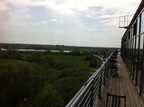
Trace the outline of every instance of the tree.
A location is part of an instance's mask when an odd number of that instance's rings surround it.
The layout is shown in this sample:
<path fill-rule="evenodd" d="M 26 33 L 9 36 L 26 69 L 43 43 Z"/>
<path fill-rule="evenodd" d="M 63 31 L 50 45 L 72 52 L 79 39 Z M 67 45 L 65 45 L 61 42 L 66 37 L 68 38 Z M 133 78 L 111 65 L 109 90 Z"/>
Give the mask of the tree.
<path fill-rule="evenodd" d="M 59 93 L 61 94 L 64 99 L 64 105 L 66 105 L 78 91 L 81 87 L 86 81 L 88 78 L 89 76 L 90 78 L 90 74 L 88 69 L 86 69 L 79 67 L 70 67 L 72 68 L 67 68 L 62 70 L 61 73 L 60 78 L 56 81 L 55 82 L 55 86 Z"/>
<path fill-rule="evenodd" d="M 85 56 L 85 60 L 88 61 L 89 61 L 95 58 L 92 54 Z"/>
<path fill-rule="evenodd" d="M 97 63 L 96 59 L 93 59 L 89 62 L 89 66 L 93 68 L 97 67 Z"/>
<path fill-rule="evenodd" d="M 72 55 L 79 56 L 82 54 L 80 52 L 79 49 L 75 49 L 72 51 Z"/>
<path fill-rule="evenodd" d="M 7 59 L 8 58 L 14 58 L 14 55 L 16 52 L 17 51 L 16 48 L 8 48 L 6 52 Z"/>
<path fill-rule="evenodd" d="M 55 62 L 54 57 L 49 55 L 46 55 L 43 60 L 43 63 L 47 64 L 51 67 L 54 66 Z"/>
<path fill-rule="evenodd" d="M 57 91 L 56 91 L 52 85 L 49 85 L 45 86 L 46 87 L 42 90 L 43 91 L 39 93 L 36 100 L 36 107 L 63 107 L 63 99 L 62 98 Z"/>

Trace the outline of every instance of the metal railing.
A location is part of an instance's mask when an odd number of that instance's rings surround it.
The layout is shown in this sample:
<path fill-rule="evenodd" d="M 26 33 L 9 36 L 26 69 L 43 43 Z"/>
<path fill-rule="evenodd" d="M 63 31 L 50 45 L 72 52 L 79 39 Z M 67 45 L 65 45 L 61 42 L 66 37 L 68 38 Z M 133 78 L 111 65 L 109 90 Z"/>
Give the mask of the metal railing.
<path fill-rule="evenodd" d="M 111 54 L 101 66 L 87 81 L 76 94 L 66 106 L 67 107 L 93 107 L 94 103 L 95 105 L 96 99 L 100 99 L 101 97 L 102 89 L 102 85 L 105 85 L 105 79 L 107 75 L 109 63 L 110 60 L 115 53 L 115 51 L 111 53 Z"/>

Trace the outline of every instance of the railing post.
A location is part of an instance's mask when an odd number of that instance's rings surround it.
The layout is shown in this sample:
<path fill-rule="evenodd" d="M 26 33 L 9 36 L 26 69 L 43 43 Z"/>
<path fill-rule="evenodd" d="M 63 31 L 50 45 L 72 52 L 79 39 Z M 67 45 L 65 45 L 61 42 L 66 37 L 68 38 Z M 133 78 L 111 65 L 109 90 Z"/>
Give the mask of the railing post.
<path fill-rule="evenodd" d="M 106 65 L 106 69 L 105 74 L 107 78 L 108 76 L 108 69 L 109 71 L 108 66 L 108 62 Z"/>
<path fill-rule="evenodd" d="M 107 70 L 106 72 L 107 68 L 105 67 L 108 65 L 105 65 L 104 69 L 103 73 L 104 71 L 103 76 L 103 85 L 105 85 L 105 80 L 106 74 Z"/>
<path fill-rule="evenodd" d="M 105 81 L 106 69 L 107 64 L 105 64 L 103 74 L 103 85 L 105 85 Z M 106 52 L 104 52 L 104 59 L 103 57 L 104 60 L 102 61 L 106 61 Z"/>
<path fill-rule="evenodd" d="M 101 93 L 102 81 L 102 71 L 100 74 L 100 80 L 99 93 L 98 98 L 101 99 Z"/>
<path fill-rule="evenodd" d="M 94 97 L 93 99 L 94 95 L 94 81 L 92 82 L 91 93 L 91 98 L 90 103 L 90 107 L 93 107 L 93 103 Z"/>

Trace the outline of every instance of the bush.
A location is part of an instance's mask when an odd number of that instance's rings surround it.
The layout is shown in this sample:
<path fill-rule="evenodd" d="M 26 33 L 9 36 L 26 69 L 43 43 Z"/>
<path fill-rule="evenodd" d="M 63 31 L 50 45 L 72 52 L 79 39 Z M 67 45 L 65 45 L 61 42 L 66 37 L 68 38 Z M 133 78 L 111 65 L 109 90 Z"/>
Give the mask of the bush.
<path fill-rule="evenodd" d="M 57 88 L 60 94 L 61 94 L 64 99 L 64 105 L 66 105 L 78 91 L 87 80 L 90 76 L 90 72 L 89 74 L 90 70 L 89 72 L 90 69 L 86 69 L 79 67 L 70 67 L 72 68 L 68 68 L 61 71 L 61 73 L 60 77 L 55 83 L 56 90 Z"/>
<path fill-rule="evenodd" d="M 79 56 L 82 54 L 80 52 L 79 49 L 75 49 L 72 51 L 72 55 Z"/>
<path fill-rule="evenodd" d="M 53 85 L 49 85 L 45 86 L 46 87 L 42 90 L 43 91 L 39 93 L 36 100 L 36 107 L 63 107 L 63 100 L 61 96 L 59 94 L 52 86 Z"/>
<path fill-rule="evenodd" d="M 16 59 L 21 60 L 23 56 L 18 52 L 17 51 L 14 55 L 14 59 Z"/>
<path fill-rule="evenodd" d="M 96 68 L 97 66 L 97 60 L 96 59 L 92 59 L 89 63 L 89 66 L 93 68 Z"/>
<path fill-rule="evenodd" d="M 55 63 L 54 57 L 50 56 L 51 55 L 46 55 L 43 60 L 43 63 L 47 64 L 51 67 L 53 67 L 54 66 L 56 62 Z"/>
<path fill-rule="evenodd" d="M 62 61 L 60 61 L 55 64 L 55 68 L 56 68 L 60 70 L 65 69 L 63 68 L 68 68 L 73 66 L 73 64 L 68 62 Z"/>
<path fill-rule="evenodd" d="M 0 72 L 0 106 L 3 107 L 13 107 L 17 104 L 18 105 L 22 102 L 24 98 L 27 98 L 31 96 L 32 94 L 32 87 L 33 89 L 32 80 L 31 71 L 32 69 L 28 66 L 20 64 L 14 65 L 16 64 L 4 64 L 0 66 L 1 71 Z"/>
<path fill-rule="evenodd" d="M 92 55 L 87 55 L 85 58 L 86 61 L 89 61 L 96 58 L 91 54 Z"/>
<path fill-rule="evenodd" d="M 22 60 L 29 62 L 33 62 L 33 58 L 32 55 L 27 55 L 25 56 L 24 56 Z"/>

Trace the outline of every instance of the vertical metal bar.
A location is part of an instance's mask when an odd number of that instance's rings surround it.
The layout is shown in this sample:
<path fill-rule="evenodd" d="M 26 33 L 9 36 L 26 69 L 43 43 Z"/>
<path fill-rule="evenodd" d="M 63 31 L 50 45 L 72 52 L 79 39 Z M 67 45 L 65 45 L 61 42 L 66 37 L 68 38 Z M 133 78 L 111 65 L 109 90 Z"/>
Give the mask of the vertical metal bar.
<path fill-rule="evenodd" d="M 115 107 L 117 107 L 117 98 L 119 97 L 115 96 Z"/>
<path fill-rule="evenodd" d="M 143 86 L 144 82 L 143 84 L 144 80 L 144 42 L 143 44 L 143 54 L 142 59 L 143 57 L 142 62 L 142 67 L 141 76 L 140 87 L 140 91 L 139 95 L 141 95 L 144 90 L 143 88 L 144 88 Z M 144 41 L 144 34 L 141 35 L 143 40 Z"/>
<path fill-rule="evenodd" d="M 112 107 L 116 107 L 114 105 L 114 96 L 112 96 Z"/>
<path fill-rule="evenodd" d="M 125 103 L 124 107 L 126 107 L 126 96 L 125 99 Z"/>
<path fill-rule="evenodd" d="M 108 77 L 109 67 L 109 60 L 106 65 L 106 77 Z"/>
<path fill-rule="evenodd" d="M 102 71 L 100 71 L 100 82 L 99 89 L 99 93 L 98 98 L 101 99 L 101 92 L 102 80 Z"/>
<path fill-rule="evenodd" d="M 103 85 L 105 85 L 105 80 L 106 74 L 107 70 L 106 72 L 106 67 L 107 63 L 104 67 L 103 76 Z"/>
<path fill-rule="evenodd" d="M 103 74 L 103 85 L 105 85 L 105 81 L 106 69 L 106 65 L 108 64 L 105 64 L 104 68 L 103 71 L 104 69 Z M 104 52 L 104 62 L 106 58 L 106 52 Z"/>
<path fill-rule="evenodd" d="M 108 97 L 109 97 L 107 92 L 107 96 L 106 107 L 108 107 Z"/>
<path fill-rule="evenodd" d="M 94 84 L 95 80 L 94 82 L 93 80 L 91 89 L 90 102 L 90 107 L 94 106 L 93 105 L 93 103 L 94 97 L 93 99 L 94 95 Z"/>
<path fill-rule="evenodd" d="M 139 71 L 138 65 L 139 67 L 139 57 L 140 45 L 140 34 L 138 37 L 139 41 L 138 39 L 138 53 L 137 58 L 138 56 L 137 61 L 136 74 L 136 84 L 137 86 L 138 76 L 138 71 L 139 73 L 138 69 Z"/>
<path fill-rule="evenodd" d="M 134 80 L 134 77 L 135 67 L 136 61 L 135 63 L 136 55 L 136 39 L 138 38 L 134 37 L 134 43 L 135 41 L 134 48 L 134 62 L 133 69 L 132 80 Z"/>
<path fill-rule="evenodd" d="M 143 64 L 144 65 L 143 62 L 144 62 L 144 59 L 143 56 L 142 57 L 143 59 L 142 59 L 142 68 L 140 72 L 141 72 L 141 79 L 140 79 L 140 92 L 139 95 L 141 95 L 142 92 L 143 90 L 142 88 L 143 88 L 143 78 L 144 78 L 143 75 L 144 75 L 143 69 L 144 70 Z M 139 33 L 141 33 L 142 14 L 140 14 L 140 26 L 139 26 L 140 28 L 139 28 Z M 140 35 L 140 39 L 143 39 L 144 42 L 144 37 L 143 37 L 143 34 Z M 144 48 L 144 43 L 143 43 L 143 48 Z M 144 53 L 144 49 L 143 49 L 143 53 Z M 142 54 L 143 55 L 143 54 Z"/>
<path fill-rule="evenodd" d="M 118 101 L 118 107 L 120 107 L 120 100 L 121 100 L 119 96 Z"/>

